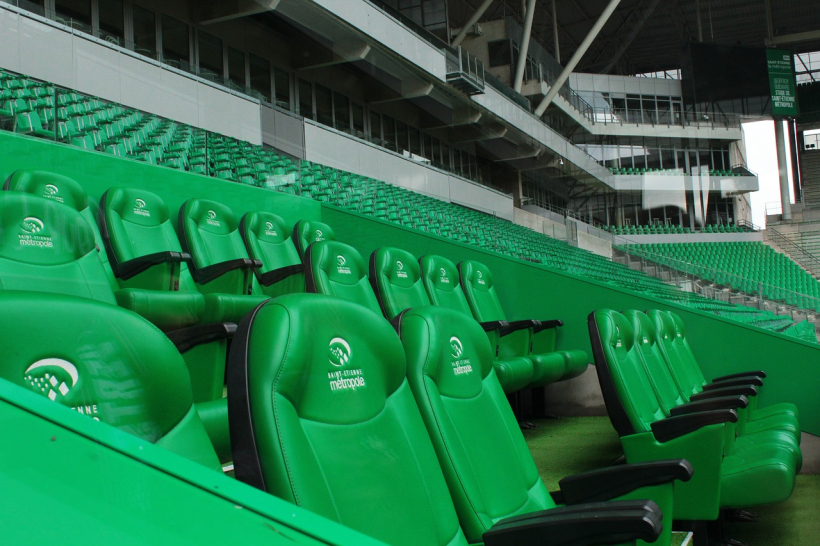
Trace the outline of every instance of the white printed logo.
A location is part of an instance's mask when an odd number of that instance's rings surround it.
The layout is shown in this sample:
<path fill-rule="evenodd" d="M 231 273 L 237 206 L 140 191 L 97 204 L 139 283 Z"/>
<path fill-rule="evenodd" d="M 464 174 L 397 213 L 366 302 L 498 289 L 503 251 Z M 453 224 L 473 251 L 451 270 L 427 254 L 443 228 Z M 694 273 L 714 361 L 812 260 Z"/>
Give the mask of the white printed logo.
<path fill-rule="evenodd" d="M 35 217 L 26 217 L 21 224 L 22 230 L 27 233 L 32 234 L 38 233 L 44 229 L 44 223 L 39 219 Z"/>
<path fill-rule="evenodd" d="M 272 222 L 267 221 L 265 225 L 266 226 L 266 230 L 271 230 L 273 229 L 273 225 Z"/>
<path fill-rule="evenodd" d="M 440 268 L 440 275 L 443 277 L 447 276 L 446 275 L 446 270 L 444 268 Z"/>
<path fill-rule="evenodd" d="M 45 189 L 45 194 L 49 195 L 53 195 L 59 192 L 59 191 L 58 187 L 52 184 L 47 184 L 44 189 Z"/>
<path fill-rule="evenodd" d="M 325 240 L 324 239 L 323 236 L 323 232 L 319 229 L 318 228 L 315 232 L 315 240 L 316 242 Z"/>
<path fill-rule="evenodd" d="M 449 341 L 453 358 L 459 358 L 463 352 L 463 346 L 461 341 L 456 336 L 452 336 Z"/>
<path fill-rule="evenodd" d="M 396 264 L 397 270 L 402 271 L 404 267 L 403 263 L 401 261 L 397 261 Z"/>
<path fill-rule="evenodd" d="M 479 270 L 478 272 L 477 270 L 477 275 L 479 279 L 483 277 L 483 273 Z"/>
<path fill-rule="evenodd" d="M 146 209 L 146 202 L 139 198 L 135 198 L 135 206 L 133 209 L 134 214 L 146 217 L 150 217 L 151 215 L 150 211 Z"/>
<path fill-rule="evenodd" d="M 144 209 L 146 205 L 145 201 L 139 198 L 137 198 L 136 200 L 135 198 L 135 203 L 136 207 L 142 209 L 143 207 Z"/>
<path fill-rule="evenodd" d="M 59 396 L 65 397 L 76 384 L 79 377 L 76 367 L 72 364 L 62 359 L 54 358 L 48 358 L 37 361 L 24 372 L 24 378 L 33 390 L 38 391 L 47 396 L 50 400 L 55 401 Z"/>
<path fill-rule="evenodd" d="M 216 212 L 212 210 L 208 210 L 206 216 L 207 216 L 206 223 L 213 226 L 217 226 L 217 227 L 221 225 L 219 221 L 214 219 L 216 218 Z"/>
<path fill-rule="evenodd" d="M 337 255 L 337 264 L 340 266 L 344 266 L 346 263 L 346 259 L 341 255 Z"/>
<path fill-rule="evenodd" d="M 349 344 L 343 339 L 339 337 L 331 339 L 329 346 L 329 361 L 333 366 L 342 367 L 350 360 L 351 354 L 351 350 Z"/>
<path fill-rule="evenodd" d="M 216 218 L 216 214 L 215 211 L 211 210 L 208 210 L 207 215 L 208 219 L 212 220 Z"/>

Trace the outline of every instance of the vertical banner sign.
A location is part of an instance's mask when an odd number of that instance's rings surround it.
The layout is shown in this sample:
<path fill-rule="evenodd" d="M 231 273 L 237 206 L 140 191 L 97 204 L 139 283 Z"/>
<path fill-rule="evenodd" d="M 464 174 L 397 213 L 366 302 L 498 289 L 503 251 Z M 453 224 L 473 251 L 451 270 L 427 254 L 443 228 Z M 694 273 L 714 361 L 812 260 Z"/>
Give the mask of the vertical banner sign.
<path fill-rule="evenodd" d="M 772 104 L 772 115 L 793 117 L 798 115 L 795 87 L 795 79 L 791 52 L 787 50 L 767 49 L 766 52 Z"/>

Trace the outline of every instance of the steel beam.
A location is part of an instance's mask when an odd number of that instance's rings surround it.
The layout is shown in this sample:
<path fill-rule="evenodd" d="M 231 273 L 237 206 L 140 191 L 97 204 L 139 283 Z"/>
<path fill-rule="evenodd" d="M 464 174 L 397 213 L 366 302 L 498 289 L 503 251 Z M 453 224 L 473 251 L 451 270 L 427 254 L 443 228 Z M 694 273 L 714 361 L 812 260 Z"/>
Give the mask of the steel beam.
<path fill-rule="evenodd" d="M 546 97 L 541 102 L 535 111 L 535 115 L 540 118 L 571 74 L 589 47 L 619 4 L 621 0 L 610 0 L 610 1 L 584 40 L 574 54 L 567 65 L 552 86 Z"/>
<path fill-rule="evenodd" d="M 472 26 L 476 24 L 481 17 L 494 0 L 485 0 L 476 10 L 464 25 L 456 37 L 451 44 L 452 47 L 456 47 L 461 44 Z"/>
<path fill-rule="evenodd" d="M 528 0 L 526 13 L 524 23 L 523 35 L 519 50 L 519 57 L 517 61 L 516 70 L 514 80 L 514 90 L 520 93 L 522 88 L 530 39 L 531 35 L 533 20 L 535 9 L 535 0 Z"/>
<path fill-rule="evenodd" d="M 813 30 L 815 31 L 810 31 L 785 35 L 779 36 L 766 40 L 765 45 L 770 46 L 775 46 L 820 40 L 820 30 Z"/>
<path fill-rule="evenodd" d="M 628 34 L 622 39 L 620 45 L 607 64 L 601 73 L 606 74 L 611 71 L 634 40 L 643 29 L 648 19 L 652 16 L 659 4 L 661 0 L 650 0 L 649 4 L 645 8 L 638 17 L 637 20 L 629 25 L 625 25 L 629 30 Z"/>

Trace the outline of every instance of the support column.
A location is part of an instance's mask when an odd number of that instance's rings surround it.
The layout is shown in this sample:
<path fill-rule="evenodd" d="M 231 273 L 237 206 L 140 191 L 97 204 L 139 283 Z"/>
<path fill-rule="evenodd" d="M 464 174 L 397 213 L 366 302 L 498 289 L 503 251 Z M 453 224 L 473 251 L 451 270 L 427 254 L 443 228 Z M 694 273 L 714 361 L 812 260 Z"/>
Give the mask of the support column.
<path fill-rule="evenodd" d="M 792 181 L 794 192 L 796 202 L 803 202 L 802 181 L 802 173 L 800 167 L 800 163 L 799 156 L 802 149 L 802 133 L 798 139 L 795 120 L 788 120 L 789 136 L 792 173 Z"/>
<path fill-rule="evenodd" d="M 552 0 L 552 13 L 553 23 L 554 45 L 554 52 L 556 61 L 560 64 L 561 60 L 559 42 L 558 29 L 558 25 L 556 7 L 555 0 Z"/>
<path fill-rule="evenodd" d="M 584 40 L 579 46 L 565 68 L 551 87 L 549 91 L 537 108 L 534 113 L 539 118 L 543 115 L 547 108 L 571 74 L 591 44 L 597 36 L 602 28 L 619 4 L 621 0 L 610 0 L 610 1 Z"/>
<path fill-rule="evenodd" d="M 783 120 L 779 118 L 775 120 L 775 132 L 780 186 L 782 213 L 782 220 L 792 220 L 790 203 L 788 174 L 786 149 L 785 132 L 783 128 Z"/>
<path fill-rule="evenodd" d="M 696 14 L 697 22 L 698 42 L 703 42 L 703 33 L 701 15 L 700 4 L 700 0 L 696 0 Z"/>
<path fill-rule="evenodd" d="M 488 8 L 492 4 L 493 0 L 485 0 L 476 10 L 472 16 L 470 17 L 454 40 L 452 41 L 451 46 L 456 47 L 461 44 L 472 26 L 476 24 L 481 17 Z"/>
<path fill-rule="evenodd" d="M 514 90 L 520 94 L 523 84 L 524 74 L 526 66 L 527 57 L 533 21 L 535 6 L 535 0 L 528 0 L 527 5 L 524 23 L 523 35 L 519 50 L 519 57 L 517 61 L 516 70 L 514 80 Z"/>

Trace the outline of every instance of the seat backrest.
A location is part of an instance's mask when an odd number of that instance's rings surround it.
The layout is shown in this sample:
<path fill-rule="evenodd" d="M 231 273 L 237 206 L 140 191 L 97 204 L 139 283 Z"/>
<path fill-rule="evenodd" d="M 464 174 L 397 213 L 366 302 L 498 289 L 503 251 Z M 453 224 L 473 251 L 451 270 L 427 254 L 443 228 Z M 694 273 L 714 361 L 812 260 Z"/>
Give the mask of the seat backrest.
<path fill-rule="evenodd" d="M 428 305 L 432 305 L 422 283 L 420 266 L 415 256 L 404 250 L 393 247 L 383 247 L 374 251 L 371 255 L 369 265 L 370 281 L 385 317 L 390 320 L 406 309 Z"/>
<path fill-rule="evenodd" d="M 460 285 L 459 273 L 455 264 L 446 258 L 436 255 L 425 255 L 419 261 L 423 284 L 432 304 L 447 307 L 462 312 L 469 316 L 473 316 Z"/>
<path fill-rule="evenodd" d="M 56 201 L 25 193 L 6 191 L 0 193 L 0 290 L 22 290 L 72 295 L 116 305 L 116 301 L 95 245 L 92 229 L 86 220 L 75 210 Z"/>
<path fill-rule="evenodd" d="M 307 292 L 335 296 L 364 306 L 378 314 L 382 314 L 380 307 L 369 281 L 367 271 L 367 267 L 360 253 L 352 246 L 336 241 L 325 240 L 313 243 L 309 247 L 304 261 L 305 269 L 305 283 Z"/>
<path fill-rule="evenodd" d="M 244 319 L 233 340 L 228 377 L 228 406 L 236 478 L 328 518 L 393 545 L 466 545 L 439 463 L 407 382 L 404 351 L 395 331 L 381 316 L 349 301 L 312 294 L 291 294 L 267 301 Z"/>
<path fill-rule="evenodd" d="M 684 366 L 680 366 L 688 375 L 691 382 L 699 387 L 704 386 L 707 382 L 697 361 L 687 338 L 685 325 L 681 317 L 672 311 L 666 311 L 672 320 L 675 330 L 675 335 L 672 341 L 672 345 L 676 350 L 678 357 Z"/>
<path fill-rule="evenodd" d="M 119 187 L 111 187 L 103 194 L 100 205 L 99 226 L 113 270 L 121 286 L 157 290 L 169 290 L 172 284 L 172 274 L 175 269 L 171 264 L 159 264 L 127 280 L 120 279 L 118 272 L 119 264 L 135 258 L 161 252 L 183 252 L 171 220 L 167 206 L 159 196 L 145 190 Z M 179 268 L 178 289 L 182 291 L 195 291 L 196 289 L 186 263 L 182 263 Z"/>
<path fill-rule="evenodd" d="M 689 350 L 688 345 L 680 341 L 685 340 L 684 332 L 678 329 L 676 322 L 672 317 L 672 313 L 664 310 L 653 309 L 647 311 L 647 315 L 652 322 L 658 334 L 659 346 L 669 369 L 680 391 L 687 398 L 701 391 L 704 384 L 703 376 L 697 364 L 693 366 L 685 364 L 690 360 L 694 362 L 693 356 Z"/>
<path fill-rule="evenodd" d="M 222 469 L 194 405 L 188 372 L 182 358 L 170 340 L 151 324 L 137 315 L 115 306 L 76 297 L 28 292 L 2 292 L 0 296 L 0 329 L 3 333 L 3 360 L 0 366 L 0 377 L 31 390 L 91 418 L 104 422 L 215 469 Z"/>
<path fill-rule="evenodd" d="M 623 311 L 624 316 L 630 321 L 635 333 L 636 344 L 639 349 L 644 366 L 648 377 L 661 404 L 664 413 L 668 416 L 672 408 L 687 402 L 682 396 L 670 372 L 661 348 L 660 336 L 651 320 L 645 313 L 635 309 Z"/>
<path fill-rule="evenodd" d="M 245 214 L 241 220 L 239 229 L 250 257 L 262 262 L 262 267 L 256 271 L 260 275 L 279 269 L 301 266 L 302 262 L 293 240 L 292 231 L 287 229 L 284 219 L 273 213 L 257 211 L 253 211 Z M 269 295 L 276 295 L 295 292 L 304 292 L 304 276 L 301 272 L 288 277 L 287 286 L 276 286 Z"/>
<path fill-rule="evenodd" d="M 335 233 L 330 226 L 317 220 L 300 220 L 294 225 L 292 239 L 299 255 L 303 262 L 308 248 L 312 243 L 326 240 L 335 241 L 336 239 Z"/>
<path fill-rule="evenodd" d="M 617 311 L 604 309 L 595 311 L 589 315 L 588 322 L 593 353 L 600 385 L 610 419 L 619 436 L 625 436 L 638 432 L 648 432 L 652 422 L 666 417 L 646 373 L 636 341 L 634 330 L 629 320 Z"/>
<path fill-rule="evenodd" d="M 183 250 L 191 254 L 194 270 L 237 259 L 249 259 L 249 255 L 241 237 L 238 220 L 230 208 L 215 201 L 203 199 L 190 199 L 183 204 L 179 212 L 179 229 L 181 246 Z M 200 287 L 201 291 L 242 295 L 247 293 L 246 275 L 251 275 L 250 271 L 242 269 L 235 269 Z M 250 285 L 250 293 L 261 293 L 252 279 Z"/>
<path fill-rule="evenodd" d="M 88 197 L 87 194 L 80 184 L 71 178 L 53 172 L 30 169 L 22 169 L 14 172 L 6 179 L 3 190 L 29 193 L 53 200 L 75 209 L 90 224 L 99 255 L 113 291 L 119 287 L 113 274 L 97 223 L 98 208 Z"/>
<path fill-rule="evenodd" d="M 472 260 L 464 260 L 458 264 L 461 286 L 473 316 L 479 322 L 506 320 L 506 317 L 494 287 L 493 276 L 489 269 L 482 263 Z"/>
<path fill-rule="evenodd" d="M 409 310 L 399 315 L 399 331 L 407 360 L 408 380 L 435 448 L 457 510 L 465 535 L 470 543 L 482 542 L 482 534 L 501 519 L 556 507 L 541 479 L 525 440 L 493 368 L 492 348 L 482 328 L 473 320 L 461 313 L 448 308 L 428 306 Z"/>

